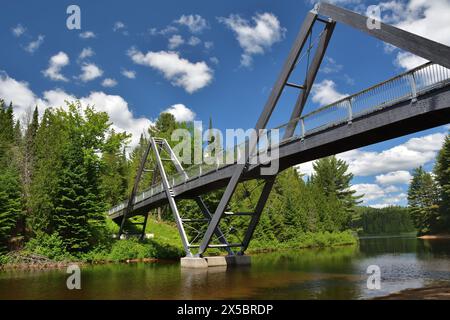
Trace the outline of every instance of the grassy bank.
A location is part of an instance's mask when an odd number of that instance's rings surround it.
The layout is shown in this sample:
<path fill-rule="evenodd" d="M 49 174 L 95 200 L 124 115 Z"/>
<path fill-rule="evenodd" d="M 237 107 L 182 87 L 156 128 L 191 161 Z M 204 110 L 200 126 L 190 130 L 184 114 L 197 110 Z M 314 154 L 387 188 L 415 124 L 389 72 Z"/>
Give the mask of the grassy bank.
<path fill-rule="evenodd" d="M 151 261 L 159 259 L 178 259 L 184 255 L 177 229 L 173 224 L 149 219 L 146 232 L 153 234 L 153 238 L 142 241 L 135 239 L 120 240 L 109 238 L 101 245 L 86 253 L 70 254 L 64 249 L 62 240 L 55 234 L 51 235 L 41 234 L 30 240 L 21 251 L 6 255 L 0 256 L 0 264 L 15 268 L 26 268 L 31 267 L 42 268 L 63 266 L 69 262 L 92 263 L 99 263 L 133 261 Z M 299 236 L 294 240 L 284 242 L 253 240 L 247 252 L 251 253 L 273 251 L 288 249 L 323 248 L 357 244 L 357 237 L 350 231 L 332 233 L 328 232 L 306 233 Z M 116 225 L 111 224 L 109 228 L 112 235 L 118 231 Z"/>
<path fill-rule="evenodd" d="M 342 246 L 358 245 L 358 238 L 352 231 L 344 231 L 342 232 L 308 232 L 298 236 L 297 238 L 286 242 L 253 240 L 251 243 L 247 252 L 260 252 L 293 249 L 320 248 L 326 248 Z"/>

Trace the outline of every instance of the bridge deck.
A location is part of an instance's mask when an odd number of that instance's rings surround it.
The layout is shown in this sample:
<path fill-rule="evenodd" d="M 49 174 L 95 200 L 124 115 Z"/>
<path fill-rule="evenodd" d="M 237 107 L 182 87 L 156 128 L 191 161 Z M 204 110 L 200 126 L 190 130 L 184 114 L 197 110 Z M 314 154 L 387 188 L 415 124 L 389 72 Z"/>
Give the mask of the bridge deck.
<path fill-rule="evenodd" d="M 280 170 L 302 163 L 415 132 L 438 126 L 450 122 L 450 70 L 438 65 L 429 63 L 326 106 L 295 120 L 299 125 L 293 138 L 279 142 L 279 162 Z M 227 165 L 199 165 L 186 169 L 189 179 L 182 175 L 175 175 L 168 177 L 174 193 L 181 198 L 190 198 L 225 186 L 235 170 L 235 164 Z M 158 184 L 136 196 L 130 216 L 144 214 L 150 210 L 163 204 L 167 201 L 162 185 Z M 111 219 L 117 219 L 122 216 L 127 202 L 124 202 L 109 210 L 108 215 Z M 260 164 L 255 164 L 244 174 L 243 179 L 263 178 L 260 174 Z M 277 128 L 282 132 L 290 124 L 286 124 Z"/>

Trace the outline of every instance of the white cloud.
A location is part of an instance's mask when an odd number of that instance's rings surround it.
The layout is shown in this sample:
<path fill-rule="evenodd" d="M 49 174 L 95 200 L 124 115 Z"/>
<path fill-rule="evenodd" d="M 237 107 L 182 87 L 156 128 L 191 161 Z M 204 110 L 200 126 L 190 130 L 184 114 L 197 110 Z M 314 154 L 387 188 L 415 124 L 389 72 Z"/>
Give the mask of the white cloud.
<path fill-rule="evenodd" d="M 207 28 L 208 28 L 208 24 L 206 20 L 202 17 L 200 15 L 196 14 L 197 15 L 183 15 L 177 20 L 175 22 L 181 25 L 183 25 L 189 28 L 189 30 L 193 33 L 200 33 Z"/>
<path fill-rule="evenodd" d="M 178 32 L 178 28 L 168 25 L 166 28 L 159 30 L 156 28 L 152 28 L 148 30 L 149 34 L 153 36 L 160 35 L 164 36 L 173 33 Z"/>
<path fill-rule="evenodd" d="M 383 197 L 386 195 L 386 191 L 377 184 L 363 183 L 365 184 L 355 184 L 351 186 L 352 190 L 356 191 L 355 195 L 358 196 L 364 195 L 364 201 L 370 201 L 378 199 Z"/>
<path fill-rule="evenodd" d="M 401 202 L 406 202 L 407 200 L 407 196 L 405 193 L 401 193 L 399 194 L 383 198 L 382 201 L 374 204 L 369 204 L 370 207 L 377 208 L 384 208 L 395 205 L 400 205 Z"/>
<path fill-rule="evenodd" d="M 87 31 L 83 32 L 79 34 L 80 38 L 85 39 L 87 39 L 96 38 L 96 34 L 94 32 L 90 31 Z"/>
<path fill-rule="evenodd" d="M 78 78 L 84 82 L 92 81 L 93 80 L 103 75 L 103 72 L 99 67 L 92 63 L 85 63 L 81 66 L 82 72 Z"/>
<path fill-rule="evenodd" d="M 185 42 L 181 35 L 172 35 L 172 37 L 168 39 L 169 43 L 168 46 L 171 50 L 175 49 L 181 45 Z"/>
<path fill-rule="evenodd" d="M 17 25 L 17 26 L 11 29 L 12 32 L 14 36 L 19 37 L 25 33 L 26 32 L 26 28 L 24 27 L 20 24 Z"/>
<path fill-rule="evenodd" d="M 6 103 L 13 102 L 15 115 L 16 119 L 20 119 L 37 105 L 41 114 L 47 107 L 66 107 L 65 100 L 70 101 L 75 101 L 77 97 L 60 89 L 45 91 L 41 97 L 36 96 L 26 82 L 18 81 L 10 77 L 4 72 L 0 72 L 0 96 L 4 99 Z M 78 97 L 83 106 L 90 105 L 94 105 L 96 110 L 107 112 L 115 130 L 121 132 L 126 131 L 133 134 L 131 146 L 136 146 L 139 142 L 140 133 L 146 133 L 149 126 L 153 123 L 148 119 L 144 117 L 135 117 L 130 109 L 129 105 L 121 96 L 115 95 L 109 95 L 102 92 L 91 92 L 88 96 L 82 97 Z"/>
<path fill-rule="evenodd" d="M 213 48 L 214 47 L 214 43 L 211 41 L 205 41 L 204 43 L 205 49 L 206 49 L 208 50 Z"/>
<path fill-rule="evenodd" d="M 17 119 L 21 119 L 23 115 L 27 112 L 29 108 L 34 108 L 36 100 L 34 93 L 29 89 L 29 84 L 26 82 L 18 81 L 8 76 L 5 71 L 0 71 L 0 97 L 8 104 L 13 101 L 14 105 L 14 109 Z"/>
<path fill-rule="evenodd" d="M 355 176 L 367 176 L 403 170 L 410 170 L 434 160 L 437 153 L 441 148 L 446 135 L 443 133 L 436 133 L 417 138 L 412 138 L 405 143 L 386 150 L 378 152 L 374 151 L 369 151 L 353 150 L 337 155 L 349 164 L 349 169 Z"/>
<path fill-rule="evenodd" d="M 323 106 L 337 101 L 347 96 L 346 94 L 339 93 L 336 89 L 336 85 L 334 81 L 326 79 L 321 82 L 314 84 L 311 90 L 312 97 L 312 101 L 318 103 Z"/>
<path fill-rule="evenodd" d="M 117 85 L 117 81 L 115 79 L 109 78 L 105 78 L 102 82 L 102 86 L 105 87 L 113 87 Z"/>
<path fill-rule="evenodd" d="M 34 53 L 42 44 L 44 42 L 45 36 L 41 35 L 39 35 L 36 40 L 30 42 L 25 48 L 26 51 L 30 53 Z"/>
<path fill-rule="evenodd" d="M 60 51 L 60 52 L 50 58 L 49 65 L 47 69 L 42 71 L 45 77 L 52 79 L 50 80 L 59 81 L 68 81 L 68 80 L 65 76 L 61 74 L 61 69 L 69 64 L 70 62 L 68 55 L 64 52 Z"/>
<path fill-rule="evenodd" d="M 387 23 L 391 23 L 397 27 L 443 44 L 450 45 L 450 13 L 450 1 L 446 0 L 435 0 L 431 1 L 419 0 L 410 0 L 405 2 L 393 1 L 382 2 L 378 4 L 382 14 L 382 20 Z M 402 52 L 398 52 L 395 60 L 395 64 L 405 69 L 410 69 L 423 63 L 425 60 L 408 53 Z"/>
<path fill-rule="evenodd" d="M 400 171 L 395 171 L 387 173 L 388 174 L 383 174 L 376 176 L 376 182 L 383 185 L 404 184 L 408 184 L 412 178 L 411 174 L 408 171 L 404 170 L 398 170 Z"/>
<path fill-rule="evenodd" d="M 239 43 L 244 52 L 241 56 L 241 65 L 246 66 L 251 66 L 254 55 L 260 54 L 264 54 L 266 50 L 270 49 L 272 45 L 284 39 L 285 29 L 281 27 L 280 23 L 277 17 L 271 13 L 263 13 L 252 17 L 253 25 L 247 20 L 242 18 L 238 15 L 231 15 L 227 18 L 219 18 L 219 21 L 223 23 L 232 30 L 233 30 L 237 37 Z"/>
<path fill-rule="evenodd" d="M 426 164 L 434 160 L 438 152 L 442 147 L 446 134 L 444 133 L 435 133 L 424 136 L 410 139 L 404 143 L 386 150 L 380 151 L 363 151 L 359 149 L 352 150 L 336 155 L 336 157 L 345 161 L 349 166 L 349 171 L 356 176 L 369 176 L 376 175 L 379 177 L 377 182 L 386 181 L 390 180 L 392 184 L 396 181 L 405 181 L 407 177 L 405 172 Z M 309 176 L 313 173 L 312 161 L 298 165 L 296 168 L 300 172 Z"/>
<path fill-rule="evenodd" d="M 385 207 L 391 205 L 395 205 L 401 202 L 406 200 L 407 196 L 405 193 L 401 192 L 399 194 L 400 189 L 389 187 L 388 188 L 382 187 L 377 184 L 372 184 L 368 183 L 366 184 L 356 184 L 351 186 L 351 189 L 355 191 L 355 196 L 363 196 L 363 202 L 373 207 Z M 372 204 L 374 200 L 378 200 L 376 204 Z"/>
<path fill-rule="evenodd" d="M 410 70 L 427 62 L 427 60 L 420 57 L 412 54 L 408 52 L 399 52 L 396 57 L 395 62 L 398 66 L 406 70 Z"/>
<path fill-rule="evenodd" d="M 124 69 L 121 72 L 121 74 L 127 78 L 131 79 L 135 79 L 136 77 L 136 72 L 132 70 L 128 70 Z"/>
<path fill-rule="evenodd" d="M 188 45 L 192 46 L 196 46 L 201 43 L 201 41 L 198 37 L 192 36 L 191 36 L 188 41 Z"/>
<path fill-rule="evenodd" d="M 219 59 L 216 57 L 211 57 L 210 60 L 212 63 L 217 65 L 218 63 L 219 65 Z"/>
<path fill-rule="evenodd" d="M 188 93 L 192 93 L 208 85 L 213 80 L 213 72 L 204 61 L 193 63 L 186 59 L 180 57 L 178 53 L 169 51 L 149 52 L 145 54 L 132 48 L 128 53 L 133 62 L 153 68 L 161 72 L 166 79 L 170 81 L 172 85 L 184 88 Z"/>
<path fill-rule="evenodd" d="M 96 53 L 91 49 L 93 48 L 88 47 L 87 48 L 83 48 L 83 49 L 79 55 L 79 59 L 82 59 L 80 60 L 90 57 L 91 57 Z"/>
<path fill-rule="evenodd" d="M 343 66 L 342 65 L 337 63 L 333 58 L 327 56 L 324 58 L 324 62 L 321 68 L 320 67 L 320 72 L 322 72 L 326 74 L 336 73 L 342 70 L 343 68 Z"/>
<path fill-rule="evenodd" d="M 176 104 L 172 106 L 163 111 L 165 113 L 169 113 L 173 115 L 178 122 L 186 122 L 193 121 L 195 118 L 195 113 L 184 105 L 182 104 Z"/>
<path fill-rule="evenodd" d="M 113 31 L 115 32 L 122 29 L 126 28 L 125 24 L 123 22 L 119 21 L 115 22 L 115 23 L 113 27 Z"/>

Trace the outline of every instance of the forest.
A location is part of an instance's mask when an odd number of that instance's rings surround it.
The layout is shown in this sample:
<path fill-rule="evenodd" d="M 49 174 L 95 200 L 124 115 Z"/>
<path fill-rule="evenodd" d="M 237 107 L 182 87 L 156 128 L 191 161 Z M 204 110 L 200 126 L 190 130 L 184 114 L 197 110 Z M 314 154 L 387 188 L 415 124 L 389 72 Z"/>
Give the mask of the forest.
<path fill-rule="evenodd" d="M 130 134 L 115 132 L 107 114 L 74 101 L 63 108 L 48 108 L 40 115 L 37 108 L 20 121 L 14 117 L 13 106 L 0 101 L 0 263 L 9 261 L 12 252 L 33 253 L 42 255 L 54 260 L 107 260 L 118 261 L 137 258 L 175 258 L 183 255 L 170 209 L 163 207 L 151 212 L 147 232 L 154 233 L 154 238 L 141 241 L 135 239 L 117 240 L 118 226 L 105 216 L 110 207 L 127 198 L 132 188 L 138 167 L 150 135 L 169 139 L 173 130 L 179 128 L 194 130 L 192 123 L 178 123 L 171 114 L 163 113 L 140 139 L 139 145 L 130 151 Z M 345 162 L 333 156 L 321 159 L 314 163 L 314 173 L 306 179 L 293 167 L 279 174 L 251 244 L 250 251 L 357 244 L 356 233 L 369 234 L 412 232 L 416 229 L 420 235 L 449 231 L 450 171 L 450 139 L 448 135 L 438 156 L 433 174 L 416 168 L 408 193 L 408 208 L 393 207 L 378 209 L 361 207 L 361 198 L 350 188 L 353 176 Z M 231 210 L 248 211 L 255 206 L 261 188 L 260 180 L 251 180 L 240 184 L 230 204 Z M 223 191 L 217 190 L 206 195 L 204 199 L 208 206 L 214 210 Z M 179 202 L 180 211 L 194 215 L 196 208 L 191 200 L 183 200 Z M 223 227 L 235 231 L 234 236 L 241 237 L 238 230 L 246 221 L 242 217 Z M 141 190 L 150 186 L 152 180 L 147 176 L 140 183 Z"/>

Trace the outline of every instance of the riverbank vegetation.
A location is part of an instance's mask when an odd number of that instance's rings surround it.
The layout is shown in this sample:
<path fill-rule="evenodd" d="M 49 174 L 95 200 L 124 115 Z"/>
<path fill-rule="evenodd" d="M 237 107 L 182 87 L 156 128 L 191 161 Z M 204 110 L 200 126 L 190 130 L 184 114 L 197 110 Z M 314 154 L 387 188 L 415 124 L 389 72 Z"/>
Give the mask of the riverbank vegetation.
<path fill-rule="evenodd" d="M 433 172 L 427 172 L 421 167 L 414 170 L 413 177 L 408 190 L 408 202 L 412 219 L 419 235 L 450 234 L 450 134 L 445 139 L 444 144 L 437 157 Z"/>
<path fill-rule="evenodd" d="M 148 135 L 166 138 L 171 143 L 170 136 L 174 129 L 181 128 L 195 130 L 192 123 L 178 123 L 171 114 L 162 113 L 152 126 L 141 137 L 138 145 L 130 150 L 130 134 L 115 132 L 106 113 L 96 111 L 94 107 L 84 106 L 77 102 L 69 104 L 63 108 L 49 108 L 40 116 L 37 108 L 21 121 L 14 118 L 13 107 L 0 103 L 0 263 L 8 260 L 8 252 L 18 253 L 39 255 L 57 261 L 73 260 L 90 262 L 109 261 L 122 261 L 131 259 L 176 258 L 183 255 L 180 240 L 169 208 L 164 206 L 150 213 L 151 217 L 145 233 L 154 235 L 144 241 L 115 239 L 119 227 L 105 216 L 106 210 L 129 196 L 139 164 L 148 144 Z M 353 176 L 345 162 L 335 157 L 328 157 L 314 162 L 314 172 L 308 180 L 292 167 L 278 175 L 249 249 L 256 251 L 285 248 L 330 247 L 356 244 L 355 231 L 359 228 L 369 232 L 369 221 L 397 217 L 405 229 L 411 228 L 406 221 L 406 213 L 397 208 L 377 216 L 357 208 L 361 201 L 350 188 Z M 240 183 L 228 209 L 234 212 L 251 212 L 255 207 L 262 189 L 262 181 L 253 180 Z M 249 218 L 244 216 L 224 220 L 220 226 L 231 242 L 242 240 Z M 177 204 L 184 215 L 194 218 L 202 216 L 194 201 L 182 200 Z M 216 190 L 202 197 L 210 210 L 214 211 L 224 190 Z M 443 154 L 435 173 L 444 184 L 449 175 L 445 168 L 448 155 Z M 146 174 L 140 182 L 139 191 L 148 188 L 152 183 L 151 175 Z M 441 187 L 438 198 L 448 202 L 448 188 Z M 194 225 L 195 229 L 204 232 L 206 225 Z M 198 234 L 190 228 L 188 232 L 192 238 Z M 145 167 L 151 168 L 155 165 L 149 160 Z M 174 172 L 173 168 L 167 167 L 168 173 Z M 392 231 L 380 227 L 377 231 Z"/>
<path fill-rule="evenodd" d="M 395 206 L 390 206 L 383 208 L 362 207 L 362 206 L 357 208 L 359 217 L 355 222 L 354 227 L 360 235 L 394 235 L 410 233 L 414 233 L 416 230 L 411 218 L 409 209 L 405 207 Z"/>

